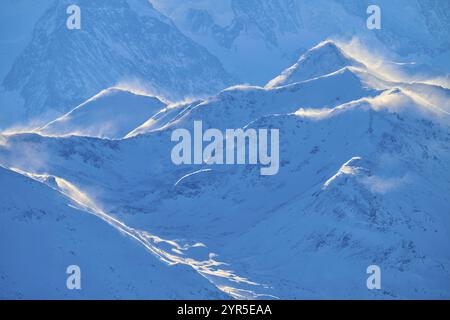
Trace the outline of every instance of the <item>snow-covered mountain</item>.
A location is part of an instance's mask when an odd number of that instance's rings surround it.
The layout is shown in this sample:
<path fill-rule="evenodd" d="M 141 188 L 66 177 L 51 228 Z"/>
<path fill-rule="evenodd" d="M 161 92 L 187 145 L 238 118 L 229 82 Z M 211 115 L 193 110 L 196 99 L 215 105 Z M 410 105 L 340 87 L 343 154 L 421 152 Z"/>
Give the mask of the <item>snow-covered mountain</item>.
<path fill-rule="evenodd" d="M 113 140 L 82 136 L 44 136 L 34 133 L 0 135 L 0 164 L 52 186 L 113 227 L 132 235 L 158 259 L 191 267 L 221 291 L 232 298 L 367 298 L 384 299 L 429 298 L 448 299 L 450 295 L 450 215 L 448 191 L 450 187 L 450 125 L 448 89 L 427 83 L 407 82 L 383 77 L 334 43 L 328 41 L 312 48 L 287 72 L 280 73 L 287 82 L 264 87 L 250 86 L 234 86 L 205 99 L 169 105 L 144 120 L 123 139 Z M 280 170 L 275 176 L 261 176 L 258 165 L 174 165 L 170 158 L 172 148 L 171 133 L 174 128 L 185 128 L 191 131 L 195 120 L 202 120 L 205 128 L 275 128 L 280 130 Z M 366 268 L 374 263 L 382 269 L 382 290 L 368 290 Z M 334 59 L 335 65 L 321 60 Z"/>
<path fill-rule="evenodd" d="M 230 245 L 230 251 L 243 253 L 235 259 L 248 257 L 243 266 L 257 266 L 262 273 L 272 270 L 285 280 L 286 292 L 294 285 L 312 290 L 308 296 L 323 297 L 339 296 L 348 298 L 365 297 L 365 288 L 361 287 L 361 279 L 354 276 L 371 264 L 381 265 L 385 286 L 381 292 L 372 293 L 380 298 L 427 297 L 443 298 L 448 295 L 448 258 L 446 244 L 449 236 L 448 195 L 439 191 L 448 189 L 447 166 L 449 133 L 448 118 L 443 126 L 429 120 L 437 115 L 399 90 L 393 90 L 373 99 L 352 102 L 321 113 L 303 109 L 293 115 L 270 116 L 256 122 L 251 126 L 281 128 L 280 136 L 285 136 L 280 154 L 286 154 L 283 168 L 261 198 L 283 196 L 276 191 L 283 190 L 285 200 L 267 210 L 267 217 L 263 223 L 258 223 L 242 238 Z M 271 252 L 277 252 L 276 258 L 264 259 Z M 265 232 L 271 235 L 261 242 L 261 235 Z M 263 248 L 259 254 L 253 254 L 258 248 Z M 251 185 L 255 182 L 246 183 L 241 180 L 243 185 Z M 317 282 L 323 283 L 318 291 Z M 336 272 L 329 270 L 331 264 Z M 439 118 L 446 115 L 436 113 Z M 291 297 L 299 298 L 300 294 Z"/>
<path fill-rule="evenodd" d="M 165 103 L 155 97 L 145 95 L 132 92 L 118 88 L 110 88 L 102 91 L 68 113 L 42 127 L 38 132 L 49 135 L 80 135 L 109 138 L 115 139 L 123 137 L 133 129 L 142 124 L 142 120 L 150 117 L 166 107 Z"/>
<path fill-rule="evenodd" d="M 345 67 L 353 67 L 366 68 L 363 64 L 346 55 L 333 41 L 324 41 L 301 56 L 299 60 L 294 65 L 282 72 L 282 74 L 269 82 L 266 86 L 270 87 L 281 86 L 314 78 L 328 74 Z"/>
<path fill-rule="evenodd" d="M 332 41 L 328 40 L 315 46 L 299 58 L 298 62 L 288 68 L 268 83 L 265 87 L 251 86 L 236 86 L 225 89 L 217 95 L 207 99 L 181 104 L 172 105 L 157 114 L 127 135 L 129 137 L 148 132 L 155 131 L 168 126 L 185 126 L 195 120 L 202 120 L 206 127 L 221 128 L 243 127 L 255 119 L 270 114 L 292 113 L 301 108 L 331 108 L 355 100 L 377 96 L 385 90 L 400 88 L 404 91 L 414 95 L 416 99 L 422 99 L 429 108 L 443 111 L 445 115 L 450 113 L 450 90 L 436 85 L 418 82 L 405 82 L 388 80 L 374 70 L 367 67 L 361 62 L 349 56 L 342 48 Z"/>
<path fill-rule="evenodd" d="M 61 0 L 54 3 L 37 22 L 31 41 L 15 62 L 2 84 L 0 125 L 5 126 L 18 120 L 24 122 L 28 118 L 48 119 L 66 113 L 90 97 L 107 88 L 118 85 L 139 89 L 171 99 L 178 99 L 193 96 L 211 94 L 231 84 L 231 78 L 224 69 L 218 59 L 209 53 L 205 48 L 188 38 L 177 29 L 170 20 L 155 10 L 147 0 L 119 0 L 115 1 L 95 0 L 81 0 L 75 1 Z M 65 25 L 69 16 L 66 12 L 68 5 L 77 4 L 81 11 L 81 29 L 69 30 Z"/>
<path fill-rule="evenodd" d="M 0 256 L 0 284 L 2 288 L 0 298 L 5 299 L 90 299 L 99 297 L 113 299 L 121 298 L 136 299 L 179 299 L 188 297 L 198 299 L 223 298 L 227 297 L 205 279 L 188 266 L 178 265 L 170 266 L 157 259 L 130 236 L 120 232 L 83 208 L 80 202 L 73 201 L 70 196 L 75 187 L 63 180 L 52 177 L 33 177 L 37 179 L 45 179 L 54 189 L 41 182 L 0 167 L 0 180 L 2 184 L 2 191 L 0 195 L 0 227 L 1 233 Z M 66 286 L 66 269 L 72 265 L 79 265 L 81 270 L 81 290 L 68 290 Z M 60 193 L 57 187 L 66 187 L 67 195 Z M 81 202 L 80 194 L 75 199 Z"/>
<path fill-rule="evenodd" d="M 276 88 L 267 88 L 247 86 L 239 86 L 227 88 L 216 96 L 208 99 L 186 104 L 179 104 L 168 108 L 153 117 L 127 135 L 128 137 L 156 130 L 171 124 L 183 126 L 196 120 L 202 120 L 205 126 L 224 129 L 244 126 L 253 120 L 265 115 L 294 112 L 301 107 L 312 107 L 316 108 L 331 107 L 347 102 L 365 97 L 377 95 L 381 91 L 371 87 L 357 71 L 349 68 L 344 68 L 321 77 Z"/>
<path fill-rule="evenodd" d="M 217 56 L 231 73 L 239 77 L 242 82 L 260 85 L 265 84 L 281 70 L 294 63 L 300 53 L 327 38 L 348 42 L 356 37 L 361 42 L 362 47 L 371 48 L 368 54 L 386 63 L 386 58 L 406 62 L 414 62 L 418 65 L 425 64 L 428 75 L 441 72 L 447 75 L 450 71 L 447 61 L 449 56 L 450 4 L 446 1 L 381 0 L 374 3 L 368 0 L 264 0 L 214 0 L 150 0 L 158 10 L 169 16 L 182 31 L 196 41 L 206 46 L 210 52 Z M 366 27 L 367 7 L 374 4 L 381 8 L 381 30 L 370 30 Z"/>

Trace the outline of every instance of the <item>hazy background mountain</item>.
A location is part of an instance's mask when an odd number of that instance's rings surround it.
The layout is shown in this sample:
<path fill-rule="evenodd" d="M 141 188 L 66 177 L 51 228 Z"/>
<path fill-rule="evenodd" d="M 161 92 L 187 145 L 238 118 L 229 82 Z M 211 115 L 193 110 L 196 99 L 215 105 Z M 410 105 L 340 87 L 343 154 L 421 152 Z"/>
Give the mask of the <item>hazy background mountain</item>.
<path fill-rule="evenodd" d="M 295 0 L 237 1 L 153 1 L 154 8 L 145 0 L 79 0 L 82 11 L 82 30 L 74 32 L 65 29 L 67 0 L 54 2 L 45 11 L 27 12 L 37 23 L 23 52 L 14 47 L 0 70 L 9 70 L 2 84 L 0 125 L 37 120 L 36 129 L 14 128 L 0 133 L 0 212 L 1 227 L 0 276 L 2 298 L 52 297 L 61 298 L 195 298 L 275 299 L 344 298 L 390 299 L 423 298 L 446 299 L 450 298 L 450 147 L 450 90 L 445 84 L 448 71 L 448 1 L 382 1 L 382 30 L 366 29 L 367 1 L 299 1 Z M 280 168 L 275 176 L 261 176 L 258 165 L 174 165 L 170 156 L 174 143 L 170 137 L 175 128 L 193 129 L 193 121 L 203 120 L 204 129 L 259 128 L 280 129 Z M 72 294 L 65 289 L 66 264 L 78 264 L 89 276 L 82 292 Z M 382 290 L 367 290 L 367 265 L 378 264 L 382 272 Z"/>
<path fill-rule="evenodd" d="M 182 31 L 206 47 L 221 60 L 227 69 L 240 78 L 242 82 L 261 85 L 276 75 L 279 70 L 293 63 L 300 53 L 327 38 L 349 42 L 356 36 L 364 47 L 372 47 L 371 54 L 407 62 L 426 63 L 430 73 L 430 64 L 448 74 L 450 70 L 447 62 L 450 56 L 449 45 L 450 33 L 450 4 L 446 1 L 412 1 L 408 0 L 384 1 L 377 1 L 382 13 L 382 30 L 370 30 L 366 27 L 367 7 L 373 3 L 369 1 L 339 0 L 273 0 L 261 1 L 219 0 L 215 1 L 199 0 L 151 0 L 157 9 L 169 16 Z"/>
<path fill-rule="evenodd" d="M 10 123 L 14 115 L 20 119 L 33 118 L 60 114 L 68 111 L 104 89 L 116 85 L 139 87 L 155 95 L 161 95 L 168 99 L 181 99 L 191 96 L 211 94 L 231 84 L 231 79 L 218 60 L 205 49 L 182 34 L 169 20 L 154 9 L 147 0 L 86 1 L 82 0 L 74 1 L 59 0 L 54 2 L 39 19 L 35 26 L 30 42 L 16 60 L 2 82 L 4 90 L 1 94 L 2 103 L 2 115 L 0 123 Z M 66 8 L 71 4 L 77 4 L 81 7 L 82 25 L 81 30 L 69 30 L 66 26 L 67 15 Z"/>

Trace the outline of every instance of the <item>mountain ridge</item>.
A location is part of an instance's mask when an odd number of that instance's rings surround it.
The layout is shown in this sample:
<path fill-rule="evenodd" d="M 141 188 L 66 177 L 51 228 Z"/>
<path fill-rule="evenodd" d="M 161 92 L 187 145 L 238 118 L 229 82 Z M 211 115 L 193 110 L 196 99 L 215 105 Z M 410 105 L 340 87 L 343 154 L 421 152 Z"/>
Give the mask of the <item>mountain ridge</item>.
<path fill-rule="evenodd" d="M 150 117 L 168 105 L 156 97 L 139 93 L 134 93 L 128 90 L 113 87 L 104 90 L 92 97 L 63 116 L 50 122 L 41 128 L 37 129 L 37 132 L 47 135 L 86 135 L 95 137 L 115 139 L 121 138 L 132 129 L 141 124 L 142 120 Z"/>
<path fill-rule="evenodd" d="M 50 110 L 61 115 L 103 89 L 120 84 L 127 84 L 133 86 L 138 83 L 154 94 L 164 96 L 170 100 L 211 93 L 231 84 L 231 78 L 218 60 L 205 49 L 182 34 L 168 19 L 158 12 L 146 0 L 119 0 L 115 2 L 100 0 L 91 1 L 79 0 L 75 3 L 66 0 L 55 2 L 37 22 L 32 40 L 16 61 L 3 81 L 2 106 L 23 121 L 27 118 L 34 118 Z M 66 7 L 70 4 L 78 4 L 82 9 L 83 24 L 80 30 L 68 30 L 64 24 L 67 18 Z M 17 94 L 24 100 L 22 105 L 16 101 L 11 100 L 7 94 Z M 2 117 L 0 124 L 8 121 Z"/>

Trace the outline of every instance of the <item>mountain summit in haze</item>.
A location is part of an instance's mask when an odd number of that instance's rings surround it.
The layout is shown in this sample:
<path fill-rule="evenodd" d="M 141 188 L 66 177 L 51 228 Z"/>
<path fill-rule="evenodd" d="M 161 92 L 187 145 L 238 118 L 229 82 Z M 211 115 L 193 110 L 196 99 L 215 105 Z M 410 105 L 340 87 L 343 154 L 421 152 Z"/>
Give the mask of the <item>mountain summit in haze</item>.
<path fill-rule="evenodd" d="M 145 0 L 81 0 L 82 30 L 69 30 L 65 27 L 67 0 L 55 2 L 38 23 L 30 44 L 11 69 L 0 95 L 0 123 L 37 119 L 41 125 L 30 128 L 11 128 L 0 133 L 0 299 L 47 298 L 269 299 L 450 299 L 450 89 L 434 78 L 429 62 L 443 74 L 450 69 L 449 60 L 434 64 L 448 52 L 448 2 L 440 1 L 381 0 L 383 15 L 382 30 L 368 30 L 365 23 L 368 0 L 213 0 L 152 0 L 155 9 Z M 78 265 L 82 271 L 82 291 L 76 292 L 66 289 L 67 265 Z M 277 173 L 269 176 L 260 175 L 265 161 L 251 161 L 257 152 L 261 159 L 268 144 Z M 381 273 L 381 289 L 367 287 L 369 266 L 377 266 Z M 195 159 L 179 164 L 172 155 L 183 142 L 183 157 Z M 380 54 L 375 61 L 370 55 L 392 47 L 391 60 Z M 219 151 L 221 147 L 227 157 L 245 158 L 242 164 L 232 164 Z M 207 147 L 218 162 L 204 162 Z M 356 36 L 355 41 L 342 41 L 331 36 L 346 38 Z M 390 66 L 404 70 L 404 75 L 392 71 Z M 272 139 L 261 142 L 270 130 Z M 181 132 L 183 141 L 173 139 Z"/>
<path fill-rule="evenodd" d="M 124 84 L 131 87 L 136 86 L 155 95 L 160 95 L 170 99 L 181 99 L 185 97 L 210 94 L 231 84 L 231 79 L 218 60 L 205 49 L 185 36 L 165 17 L 153 8 L 147 0 L 84 0 L 72 1 L 64 0 L 55 2 L 40 19 L 36 25 L 31 42 L 16 61 L 3 81 L 3 85 L 6 91 L 2 93 L 2 108 L 9 109 L 22 116 L 22 120 L 27 117 L 34 117 L 53 111 L 53 114 L 60 114 L 68 111 L 102 90 L 118 84 Z M 66 10 L 70 4 L 78 4 L 81 9 L 81 30 L 69 30 L 66 26 L 67 15 Z M 17 93 L 23 103 L 14 103 L 9 101 L 5 95 Z M 9 120 L 1 118 L 0 123 Z"/>
<path fill-rule="evenodd" d="M 396 61 L 414 62 L 418 65 L 425 64 L 428 71 L 449 73 L 448 58 L 450 54 L 450 2 L 438 0 L 423 1 L 409 0 L 379 0 L 375 3 L 369 0 L 317 0 L 313 1 L 295 0 L 213 0 L 150 0 L 158 10 L 171 18 L 181 31 L 205 47 L 220 59 L 227 70 L 245 83 L 262 86 L 275 76 L 279 71 L 294 63 L 300 54 L 325 39 L 332 39 L 347 42 L 357 39 L 366 48 L 371 48 L 369 53 L 384 60 L 389 59 Z M 369 30 L 366 25 L 368 7 L 373 4 L 380 6 L 382 15 L 382 30 Z"/>

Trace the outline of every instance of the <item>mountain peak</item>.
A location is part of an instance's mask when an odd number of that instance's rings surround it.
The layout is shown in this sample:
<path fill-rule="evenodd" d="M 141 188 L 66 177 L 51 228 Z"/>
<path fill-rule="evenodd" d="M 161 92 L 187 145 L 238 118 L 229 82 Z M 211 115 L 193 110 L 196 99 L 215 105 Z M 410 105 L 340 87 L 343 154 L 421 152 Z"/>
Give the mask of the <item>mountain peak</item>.
<path fill-rule="evenodd" d="M 270 81 L 265 87 L 277 87 L 307 80 L 335 72 L 336 71 L 346 67 L 354 67 L 365 68 L 365 65 L 357 61 L 344 52 L 336 43 L 330 40 L 325 40 L 304 53 L 296 63 L 283 71 L 280 75 Z"/>
<path fill-rule="evenodd" d="M 67 17 L 65 5 L 69 2 L 57 2 L 45 12 L 36 24 L 31 41 L 18 58 L 3 81 L 6 92 L 18 93 L 23 100 L 23 105 L 12 106 L 17 113 L 21 113 L 30 118 L 39 116 L 50 110 L 55 110 L 62 114 L 104 89 L 120 83 L 138 83 L 153 93 L 175 100 L 190 96 L 200 96 L 214 93 L 231 84 L 231 78 L 218 59 L 207 51 L 204 47 L 187 37 L 176 28 L 169 19 L 161 14 L 145 0 L 122 0 L 114 1 L 96 0 L 92 1 L 80 0 L 76 2 L 82 9 L 82 24 L 80 30 L 68 30 L 65 24 Z"/>
<path fill-rule="evenodd" d="M 104 90 L 61 117 L 47 124 L 38 131 L 46 135 L 55 135 L 59 136 L 72 135 L 77 135 L 98 137 L 114 139 L 122 137 L 131 130 L 142 124 L 142 122 L 164 108 L 166 104 L 157 98 L 152 96 L 137 93 L 115 87 Z"/>
<path fill-rule="evenodd" d="M 329 39 L 328 39 L 319 43 L 315 46 L 308 50 L 307 53 L 308 53 L 320 50 L 326 50 L 335 51 L 340 53 L 343 54 L 343 50 L 340 48 L 338 44 L 337 44 L 333 41 Z"/>

